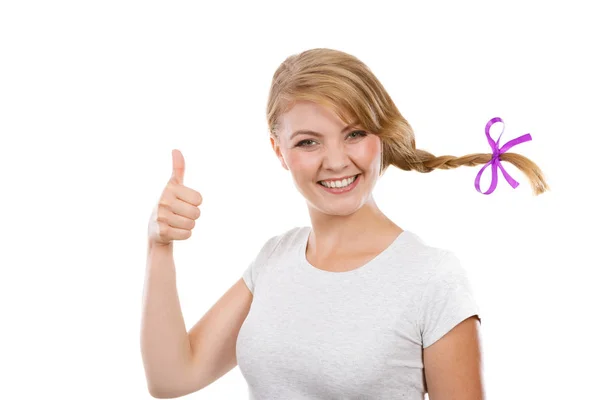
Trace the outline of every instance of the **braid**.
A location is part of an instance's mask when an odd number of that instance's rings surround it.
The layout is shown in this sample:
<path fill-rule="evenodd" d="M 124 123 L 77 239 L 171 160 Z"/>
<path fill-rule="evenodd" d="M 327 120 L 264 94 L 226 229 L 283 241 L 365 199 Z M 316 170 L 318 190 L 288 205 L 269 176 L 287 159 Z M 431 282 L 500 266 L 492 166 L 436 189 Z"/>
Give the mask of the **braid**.
<path fill-rule="evenodd" d="M 471 154 L 460 157 L 451 156 L 447 155 L 443 156 L 435 157 L 428 159 L 423 162 L 424 165 L 431 170 L 436 169 L 451 169 L 463 166 L 475 166 L 486 163 L 491 160 L 492 155 L 490 154 L 476 153 L 478 154 Z"/>
<path fill-rule="evenodd" d="M 436 169 L 453 169 L 462 166 L 476 166 L 488 163 L 492 158 L 492 154 L 476 153 L 458 157 L 447 155 L 437 157 L 426 151 L 418 149 L 413 149 L 413 151 L 396 159 L 392 158 L 389 163 L 401 169 L 408 171 L 412 170 L 423 173 L 429 173 Z M 511 163 L 525 175 L 529 181 L 534 194 L 539 195 L 551 189 L 548 185 L 540 168 L 532 161 L 526 157 L 516 153 L 506 152 L 499 156 L 499 160 Z"/>

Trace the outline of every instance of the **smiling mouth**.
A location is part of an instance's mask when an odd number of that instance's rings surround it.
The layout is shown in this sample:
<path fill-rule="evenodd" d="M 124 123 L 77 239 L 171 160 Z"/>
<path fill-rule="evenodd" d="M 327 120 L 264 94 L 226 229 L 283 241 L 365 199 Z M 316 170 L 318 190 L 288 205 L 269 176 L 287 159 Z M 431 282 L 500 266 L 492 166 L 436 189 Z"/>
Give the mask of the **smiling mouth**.
<path fill-rule="evenodd" d="M 351 181 L 348 185 L 340 187 L 341 188 L 343 188 L 352 185 L 356 179 L 357 179 L 360 174 L 358 174 L 352 177 L 352 183 Z M 334 186 L 332 187 L 327 186 L 323 184 L 323 181 L 319 181 L 316 183 L 324 187 L 329 188 L 335 189 L 339 187 Z M 347 177 L 346 179 L 348 179 Z"/>

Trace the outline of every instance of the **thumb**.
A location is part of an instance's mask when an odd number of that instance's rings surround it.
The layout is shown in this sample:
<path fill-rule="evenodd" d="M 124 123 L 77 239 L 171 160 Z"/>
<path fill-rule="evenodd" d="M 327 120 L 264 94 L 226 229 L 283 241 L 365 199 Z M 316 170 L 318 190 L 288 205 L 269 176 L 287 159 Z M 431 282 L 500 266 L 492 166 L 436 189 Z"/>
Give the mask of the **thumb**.
<path fill-rule="evenodd" d="M 172 161 L 173 168 L 172 175 L 171 179 L 175 182 L 179 184 L 183 184 L 185 166 L 185 162 L 182 154 L 179 150 L 175 149 L 172 152 L 172 157 L 173 163 Z"/>

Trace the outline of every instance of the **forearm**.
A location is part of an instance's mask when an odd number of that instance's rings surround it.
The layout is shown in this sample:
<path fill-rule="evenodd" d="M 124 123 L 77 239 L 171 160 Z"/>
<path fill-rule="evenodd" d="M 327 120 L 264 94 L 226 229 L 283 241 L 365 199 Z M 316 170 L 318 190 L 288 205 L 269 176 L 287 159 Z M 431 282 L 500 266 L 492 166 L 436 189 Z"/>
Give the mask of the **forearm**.
<path fill-rule="evenodd" d="M 191 363 L 191 348 L 182 313 L 176 286 L 176 274 L 173 255 L 173 244 L 166 246 L 148 246 L 146 272 L 144 287 L 141 332 L 141 349 L 148 387 L 150 392 L 159 394 L 180 388 L 186 385 L 188 367 Z"/>

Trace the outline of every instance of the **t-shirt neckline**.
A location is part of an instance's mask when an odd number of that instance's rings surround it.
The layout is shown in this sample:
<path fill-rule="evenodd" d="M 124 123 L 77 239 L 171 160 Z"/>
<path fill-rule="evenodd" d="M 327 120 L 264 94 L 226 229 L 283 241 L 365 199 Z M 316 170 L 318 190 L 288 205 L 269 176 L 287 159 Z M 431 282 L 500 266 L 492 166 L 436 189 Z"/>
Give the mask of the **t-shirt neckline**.
<path fill-rule="evenodd" d="M 329 271 L 318 268 L 312 265 L 306 258 L 306 250 L 310 233 L 312 229 L 310 226 L 302 227 L 298 250 L 300 257 L 301 267 L 305 270 L 311 271 L 318 274 L 333 276 L 346 276 L 366 273 L 373 269 L 376 265 L 381 264 L 380 261 L 389 255 L 394 249 L 397 246 L 406 240 L 410 234 L 410 232 L 404 229 L 394 240 L 390 245 L 381 252 L 361 266 L 348 271 Z"/>

